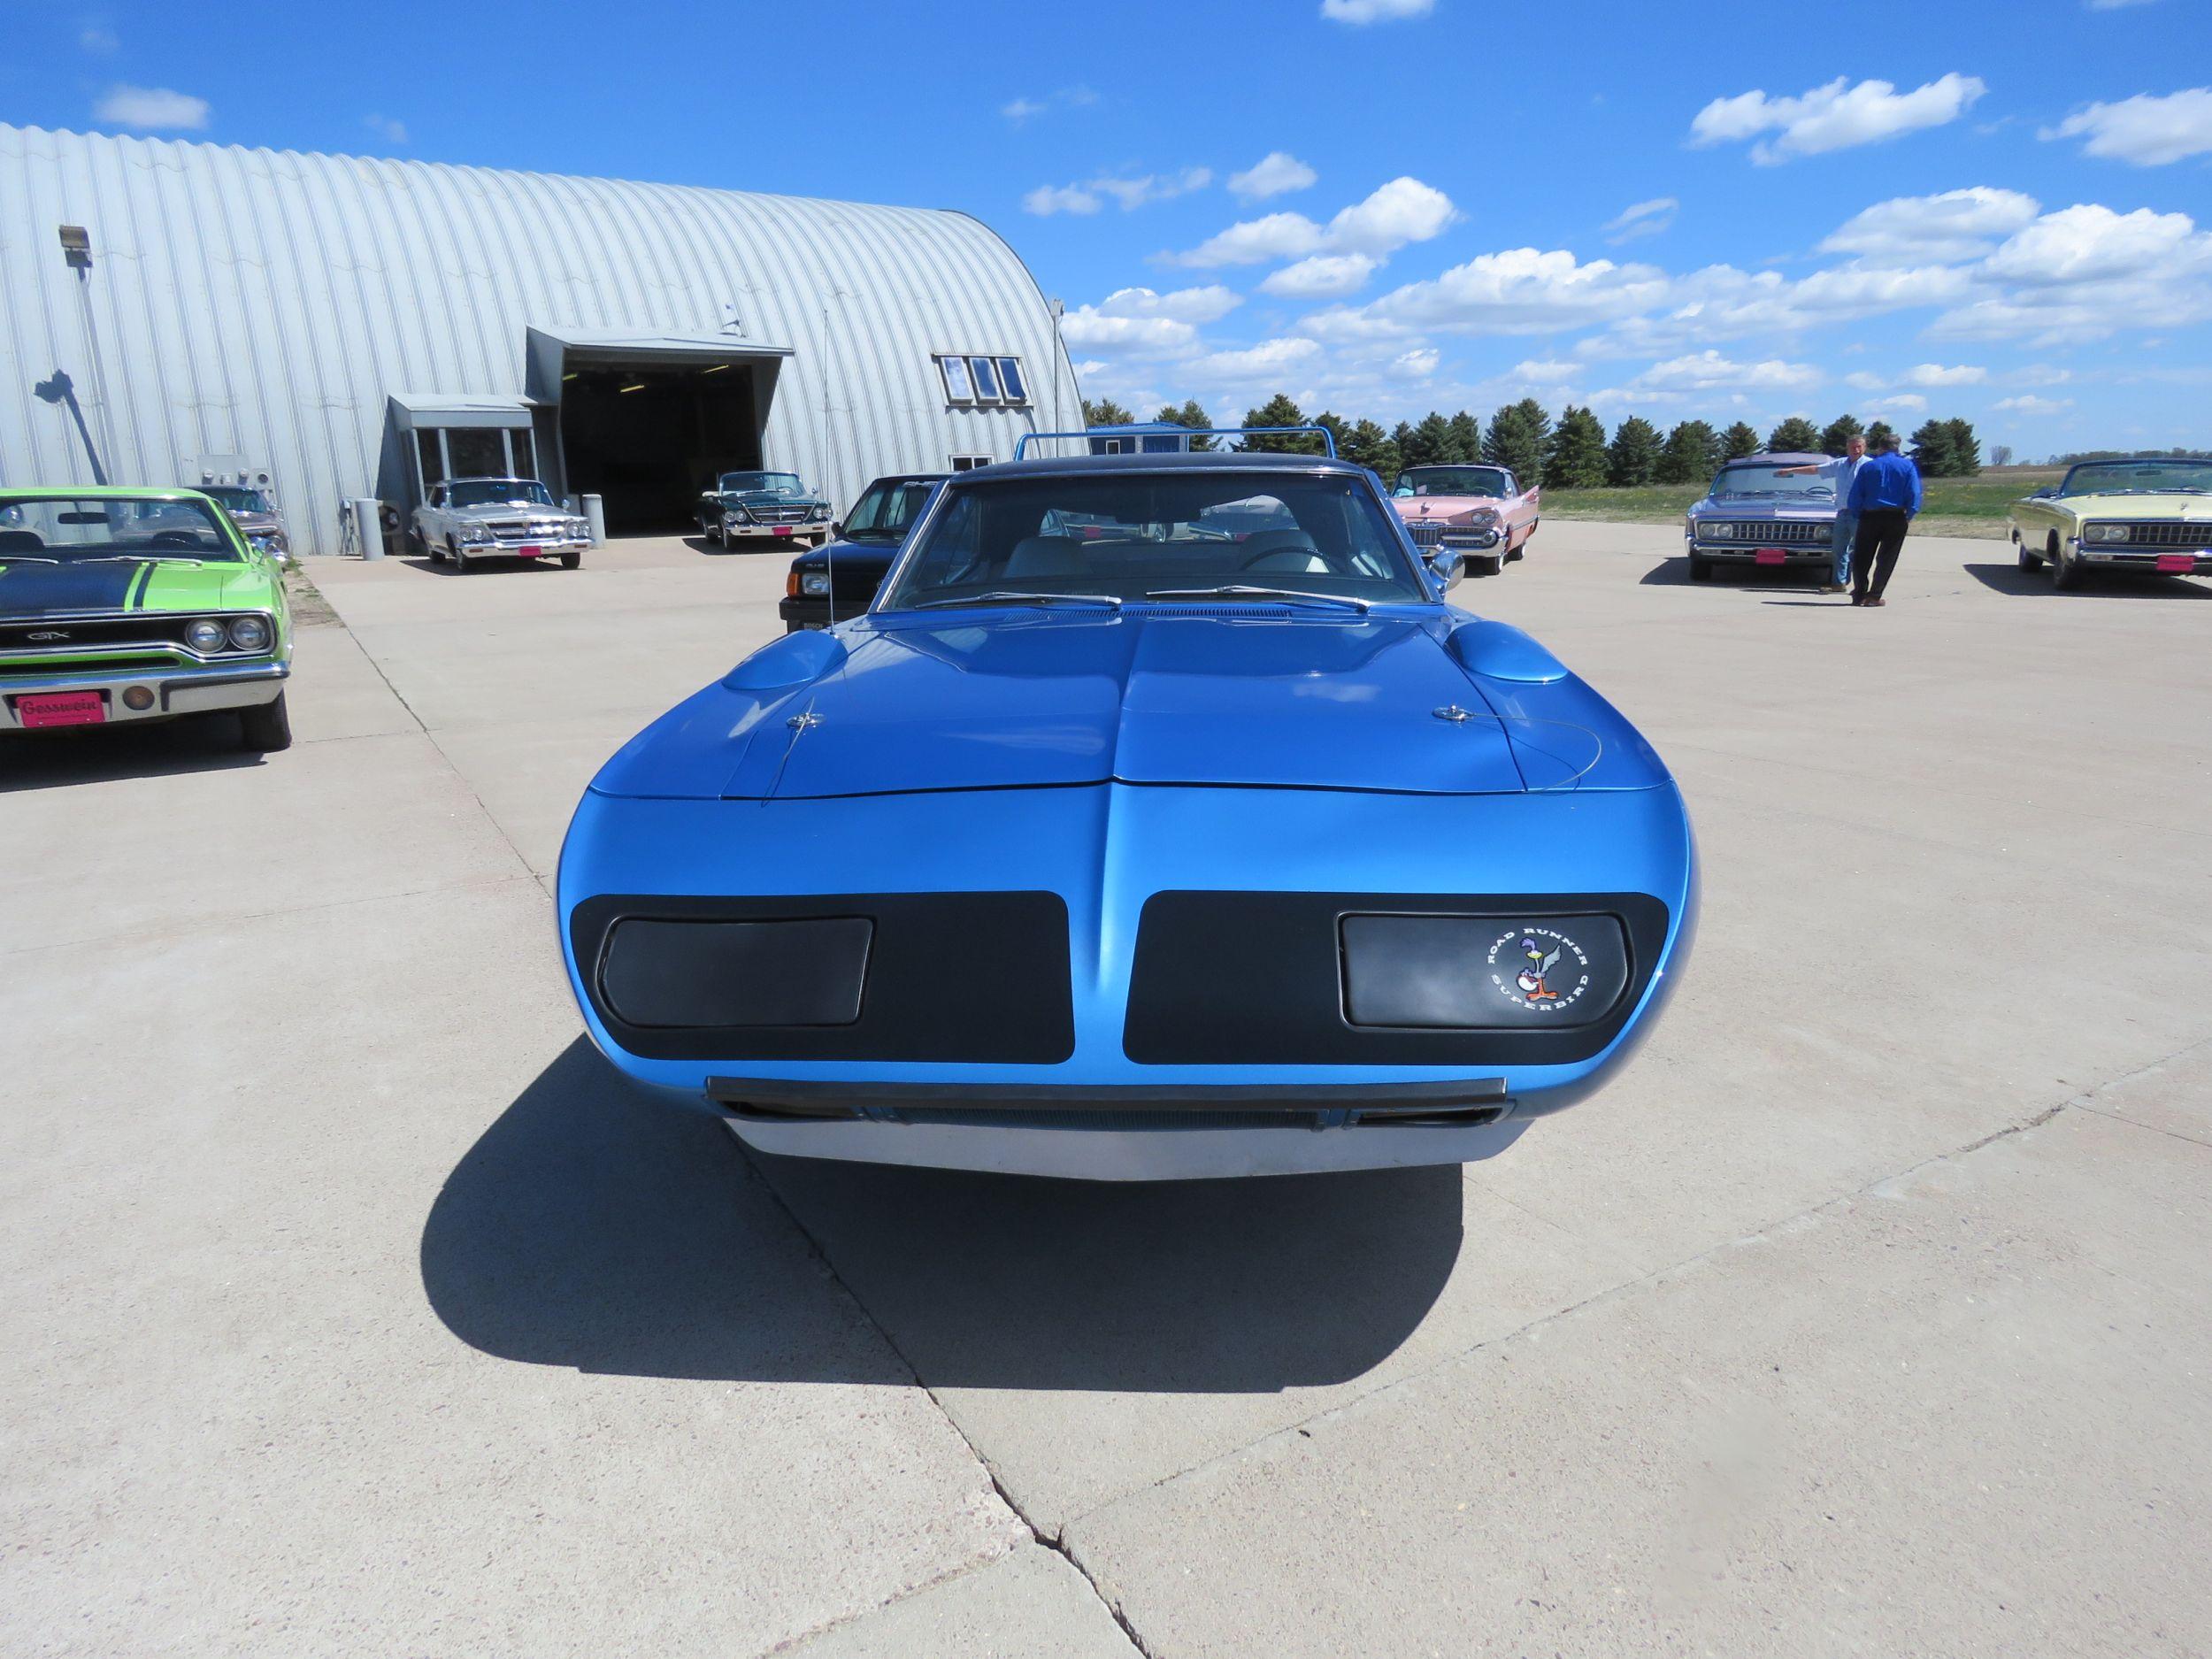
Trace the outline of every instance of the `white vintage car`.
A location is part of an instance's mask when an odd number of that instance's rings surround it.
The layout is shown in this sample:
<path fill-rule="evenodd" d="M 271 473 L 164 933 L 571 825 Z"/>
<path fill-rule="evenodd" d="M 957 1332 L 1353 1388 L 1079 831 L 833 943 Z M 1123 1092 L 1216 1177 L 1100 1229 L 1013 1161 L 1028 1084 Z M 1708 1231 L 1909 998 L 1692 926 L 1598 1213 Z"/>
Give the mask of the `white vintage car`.
<path fill-rule="evenodd" d="M 577 569 L 590 539 L 588 521 L 557 504 L 541 481 L 513 478 L 467 478 L 445 480 L 430 487 L 428 499 L 413 512 L 412 541 L 434 562 L 450 561 L 458 572 L 467 572 L 480 558 L 557 559 L 565 569 Z"/>

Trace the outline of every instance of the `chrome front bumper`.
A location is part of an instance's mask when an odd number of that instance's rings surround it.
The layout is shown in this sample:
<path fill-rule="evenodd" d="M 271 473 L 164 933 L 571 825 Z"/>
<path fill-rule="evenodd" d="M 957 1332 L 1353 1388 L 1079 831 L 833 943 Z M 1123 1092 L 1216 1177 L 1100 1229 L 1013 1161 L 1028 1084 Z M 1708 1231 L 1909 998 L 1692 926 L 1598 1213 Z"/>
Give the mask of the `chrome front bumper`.
<path fill-rule="evenodd" d="M 22 695 L 92 691 L 102 693 L 106 723 L 166 718 L 187 714 L 268 704 L 279 696 L 290 672 L 288 663 L 211 664 L 200 668 L 178 667 L 125 673 L 104 672 L 91 664 L 47 673 L 0 675 L 0 730 L 25 730 L 17 714 L 16 699 Z M 128 707 L 122 694 L 134 686 L 150 689 L 153 702 L 143 710 Z"/>
<path fill-rule="evenodd" d="M 2077 560 L 2088 566 L 2154 573 L 2212 575 L 2212 549 L 2134 548 L 2121 544 L 2072 542 Z"/>

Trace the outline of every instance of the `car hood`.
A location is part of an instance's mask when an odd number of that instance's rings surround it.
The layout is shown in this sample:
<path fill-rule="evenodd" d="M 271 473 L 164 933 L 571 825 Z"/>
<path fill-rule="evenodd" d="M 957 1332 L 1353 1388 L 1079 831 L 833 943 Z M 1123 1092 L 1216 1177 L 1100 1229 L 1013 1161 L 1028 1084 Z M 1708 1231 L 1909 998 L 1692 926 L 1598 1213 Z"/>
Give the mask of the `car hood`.
<path fill-rule="evenodd" d="M 2212 495 L 2179 492 L 2134 495 L 2088 495 L 2055 498 L 2055 503 L 2085 518 L 2212 522 Z"/>
<path fill-rule="evenodd" d="M 862 618 L 830 633 L 797 633 L 770 645 L 638 735 L 604 767 L 592 787 L 612 795 L 773 799 L 1104 783 L 1206 785 L 1478 795 L 1567 787 L 1647 787 L 1666 780 L 1664 768 L 1619 715 L 1519 631 L 1437 611 L 1359 618 L 1002 611 Z"/>
<path fill-rule="evenodd" d="M 1691 518 L 1716 518 L 1731 520 L 1777 522 L 1832 519 L 1838 509 L 1833 502 L 1805 503 L 1782 503 L 1769 501 L 1722 500 L 1709 496 L 1688 509 Z"/>
<path fill-rule="evenodd" d="M 901 549 L 901 542 L 866 542 L 839 540 L 808 550 L 795 558 L 794 565 L 807 569 L 826 569 L 833 558 L 837 565 L 853 567 L 868 566 L 885 571 Z"/>
<path fill-rule="evenodd" d="M 1425 518 L 1432 518 L 1455 517 L 1477 510 L 1496 511 L 1502 503 L 1502 498 L 1486 495 L 1432 495 L 1393 499 L 1393 504 L 1403 518 L 1417 521 Z"/>
<path fill-rule="evenodd" d="M 267 534 L 276 533 L 280 527 L 280 519 L 277 514 L 258 512 L 233 512 L 229 515 L 242 533 L 250 534 Z"/>
<path fill-rule="evenodd" d="M 449 518 L 464 520 L 483 520 L 520 518 L 537 519 L 565 519 L 578 517 L 561 507 L 532 503 L 503 503 L 462 507 L 449 507 L 442 511 Z"/>
<path fill-rule="evenodd" d="M 195 565 L 180 560 L 121 559 L 53 565 L 27 562 L 8 564 L 0 554 L 0 617 L 52 618 L 135 612 L 234 609 L 273 609 L 273 593 L 261 566 L 230 563 Z"/>

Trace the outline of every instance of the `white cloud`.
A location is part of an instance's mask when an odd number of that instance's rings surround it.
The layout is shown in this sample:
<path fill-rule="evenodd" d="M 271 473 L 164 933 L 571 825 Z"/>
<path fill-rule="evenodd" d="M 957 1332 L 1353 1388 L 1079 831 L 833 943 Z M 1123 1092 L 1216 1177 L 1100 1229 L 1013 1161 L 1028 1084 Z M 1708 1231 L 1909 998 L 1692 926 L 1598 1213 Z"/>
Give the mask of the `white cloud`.
<path fill-rule="evenodd" d="M 2084 151 L 2090 156 L 2124 160 L 2140 166 L 2162 165 L 2212 151 L 2212 88 L 2198 88 L 2165 96 L 2139 95 L 2114 103 L 2093 103 L 2065 119 L 2056 128 L 2043 130 L 2039 135 L 2047 140 L 2085 136 Z"/>
<path fill-rule="evenodd" d="M 1542 359 L 1531 359 L 1517 363 L 1509 373 L 1509 378 L 1519 380 L 1548 383 L 1563 383 L 1578 379 L 1586 365 L 1575 362 Z"/>
<path fill-rule="evenodd" d="M 1665 390 L 1749 389 L 1795 389 L 1819 384 L 1824 377 L 1813 365 L 1771 359 L 1754 363 L 1731 360 L 1709 348 L 1703 352 L 1655 363 L 1632 379 L 1632 387 Z"/>
<path fill-rule="evenodd" d="M 1331 221 L 1326 240 L 1330 250 L 1385 255 L 1408 244 L 1432 240 L 1459 217 L 1448 196 L 1409 176 L 1401 176 L 1379 188 L 1362 202 L 1340 211 Z"/>
<path fill-rule="evenodd" d="M 1104 315 L 1142 318 L 1163 317 L 1198 325 L 1215 322 L 1242 303 L 1241 297 L 1223 285 L 1212 284 L 1161 293 L 1148 288 L 1136 287 L 1115 290 L 1095 308 Z"/>
<path fill-rule="evenodd" d="M 1912 414 L 1923 412 L 1928 408 L 1928 400 L 1921 395 L 1906 393 L 1870 400 L 1865 406 L 1870 414 L 1886 411 L 1901 414 Z"/>
<path fill-rule="evenodd" d="M 2072 405 L 2072 399 L 2051 399 L 2031 394 L 2026 394 L 1998 400 L 1992 405 L 1993 409 L 2026 414 L 2052 414 Z"/>
<path fill-rule="evenodd" d="M 1667 196 L 1633 204 L 1602 227 L 1612 234 L 1608 240 L 1616 246 L 1645 236 L 1660 234 L 1671 227 L 1679 205 L 1677 198 Z"/>
<path fill-rule="evenodd" d="M 96 55 L 111 55 L 119 50 L 119 41 L 113 30 L 99 24 L 89 24 L 81 28 L 79 36 L 80 48 L 87 52 Z"/>
<path fill-rule="evenodd" d="M 1066 311 L 1062 323 L 1063 337 L 1071 349 L 1105 353 L 1115 357 L 1164 357 L 1187 354 L 1198 342 L 1194 326 L 1173 318 L 1110 315 L 1095 307 L 1085 305 Z"/>
<path fill-rule="evenodd" d="M 1773 134 L 1753 146 L 1752 159 L 1762 165 L 1774 165 L 1797 156 L 1816 154 L 1885 140 L 1955 120 L 1984 94 L 1986 86 L 1979 78 L 1952 73 L 1908 93 L 1899 93 L 1892 82 L 1868 79 L 1853 87 L 1845 76 L 1797 96 L 1769 96 L 1763 89 L 1711 101 L 1694 118 L 1689 142 L 1699 147 Z"/>
<path fill-rule="evenodd" d="M 1405 285 L 1363 307 L 1371 323 L 1401 330 L 1424 327 L 1508 334 L 1548 333 L 1599 324 L 1650 308 L 1663 300 L 1669 288 L 1665 273 L 1649 265 L 1620 265 L 1606 260 L 1578 262 L 1571 252 L 1526 248 L 1481 255 L 1432 279 Z M 1309 332 L 1328 314 L 1306 319 Z"/>
<path fill-rule="evenodd" d="M 1062 213 L 1082 215 L 1095 214 L 1102 204 L 1098 195 L 1080 186 L 1041 186 L 1026 193 L 1021 200 L 1024 211 L 1038 216 L 1050 216 Z"/>
<path fill-rule="evenodd" d="M 1435 0 L 1322 0 L 1320 14 L 1323 18 L 1356 26 L 1363 26 L 1380 21 L 1412 19 L 1425 16 L 1433 11 Z"/>
<path fill-rule="evenodd" d="M 2034 198 L 2016 191 L 1975 186 L 1931 196 L 1898 197 L 1873 204 L 1852 218 L 1820 244 L 1821 251 L 1848 254 L 1877 263 L 1954 262 L 1981 257 L 2036 218 L 2040 205 Z"/>
<path fill-rule="evenodd" d="M 1169 257 L 1172 263 L 1201 268 L 1261 263 L 1278 259 L 1299 257 L 1317 250 L 1325 238 L 1321 227 L 1304 215 L 1293 212 L 1279 212 L 1233 225 L 1187 252 Z"/>
<path fill-rule="evenodd" d="M 1415 179 L 1402 176 L 1381 186 L 1362 201 L 1338 212 L 1325 228 L 1303 214 L 1285 211 L 1237 223 L 1187 252 L 1162 257 L 1169 263 L 1200 268 L 1301 258 L 1319 253 L 1364 253 L 1378 259 L 1409 243 L 1431 240 L 1459 217 L 1448 196 Z"/>
<path fill-rule="evenodd" d="M 2044 216 L 2015 234 L 1984 263 L 1984 269 L 1993 276 L 2031 285 L 2066 285 L 2134 276 L 2162 267 L 2170 269 L 2193 253 L 2201 265 L 2208 250 L 2188 215 L 2139 209 L 2124 215 L 2098 204 L 2078 204 Z"/>
<path fill-rule="evenodd" d="M 1381 261 L 1362 253 L 1311 256 L 1271 273 L 1259 286 L 1263 292 L 1293 299 L 1310 300 L 1344 297 L 1363 287 Z"/>
<path fill-rule="evenodd" d="M 1271 151 L 1251 168 L 1229 175 L 1228 188 L 1242 200 L 1255 201 L 1305 189 L 1317 181 L 1317 173 L 1310 165 L 1284 151 Z"/>
<path fill-rule="evenodd" d="M 1409 349 L 1394 357 L 1390 364 L 1390 372 L 1400 378 L 1411 379 L 1425 379 L 1434 374 L 1440 365 L 1440 355 L 1436 349 L 1425 347 Z"/>
<path fill-rule="evenodd" d="M 1171 174 L 1147 174 L 1137 177 L 1103 175 L 1081 183 L 1061 186 L 1041 186 L 1026 193 L 1022 199 L 1024 211 L 1038 217 L 1064 213 L 1080 215 L 1095 214 L 1108 197 L 1117 202 L 1125 212 L 1153 202 L 1166 200 L 1208 187 L 1213 178 L 1210 169 L 1192 166 Z"/>
<path fill-rule="evenodd" d="M 205 129 L 211 109 L 207 100 L 167 88 L 148 88 L 119 84 L 110 88 L 96 102 L 94 111 L 96 119 L 140 130 Z"/>
<path fill-rule="evenodd" d="M 1247 349 L 1216 351 L 1196 358 L 1189 365 L 1189 373 L 1197 379 L 1239 383 L 1266 380 L 1310 362 L 1320 353 L 1320 347 L 1310 339 L 1285 336 Z"/>
<path fill-rule="evenodd" d="M 2024 339 L 2039 345 L 2099 339 L 2125 328 L 2180 327 L 2212 319 L 2212 234 L 2200 230 L 2187 215 L 2140 209 L 2124 214 L 2100 204 L 2078 204 L 2043 216 L 2012 236 L 1978 267 L 1982 292 L 1935 320 L 1929 332 L 1941 337 Z"/>
<path fill-rule="evenodd" d="M 1948 366 L 1930 363 L 1924 363 L 1906 371 L 1901 379 L 1905 384 L 1924 388 L 1940 388 L 1985 384 L 1988 377 L 1986 369 L 1975 365 L 1957 365 Z"/>
<path fill-rule="evenodd" d="M 1018 127 L 1054 110 L 1084 107 L 1096 103 L 1099 96 L 1088 87 L 1078 85 L 1060 88 L 1041 98 L 1018 96 L 1001 106 L 1000 114 Z"/>
<path fill-rule="evenodd" d="M 365 118 L 365 127 L 389 143 L 395 145 L 403 145 L 408 142 L 409 134 L 404 123 L 396 119 L 373 113 Z"/>

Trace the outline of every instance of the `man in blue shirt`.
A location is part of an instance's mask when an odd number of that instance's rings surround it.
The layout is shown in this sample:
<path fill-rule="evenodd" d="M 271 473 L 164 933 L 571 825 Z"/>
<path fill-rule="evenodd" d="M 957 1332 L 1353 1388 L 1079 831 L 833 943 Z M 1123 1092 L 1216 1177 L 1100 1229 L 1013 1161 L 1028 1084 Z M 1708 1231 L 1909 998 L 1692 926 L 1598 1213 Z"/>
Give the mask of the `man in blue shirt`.
<path fill-rule="evenodd" d="M 1892 434 L 1884 437 L 1879 453 L 1859 466 L 1847 496 L 1838 503 L 1858 517 L 1854 551 L 1853 604 L 1878 608 L 1885 603 L 1884 593 L 1896 564 L 1910 522 L 1922 506 L 1921 480 L 1916 465 L 1899 454 L 1897 438 Z"/>

